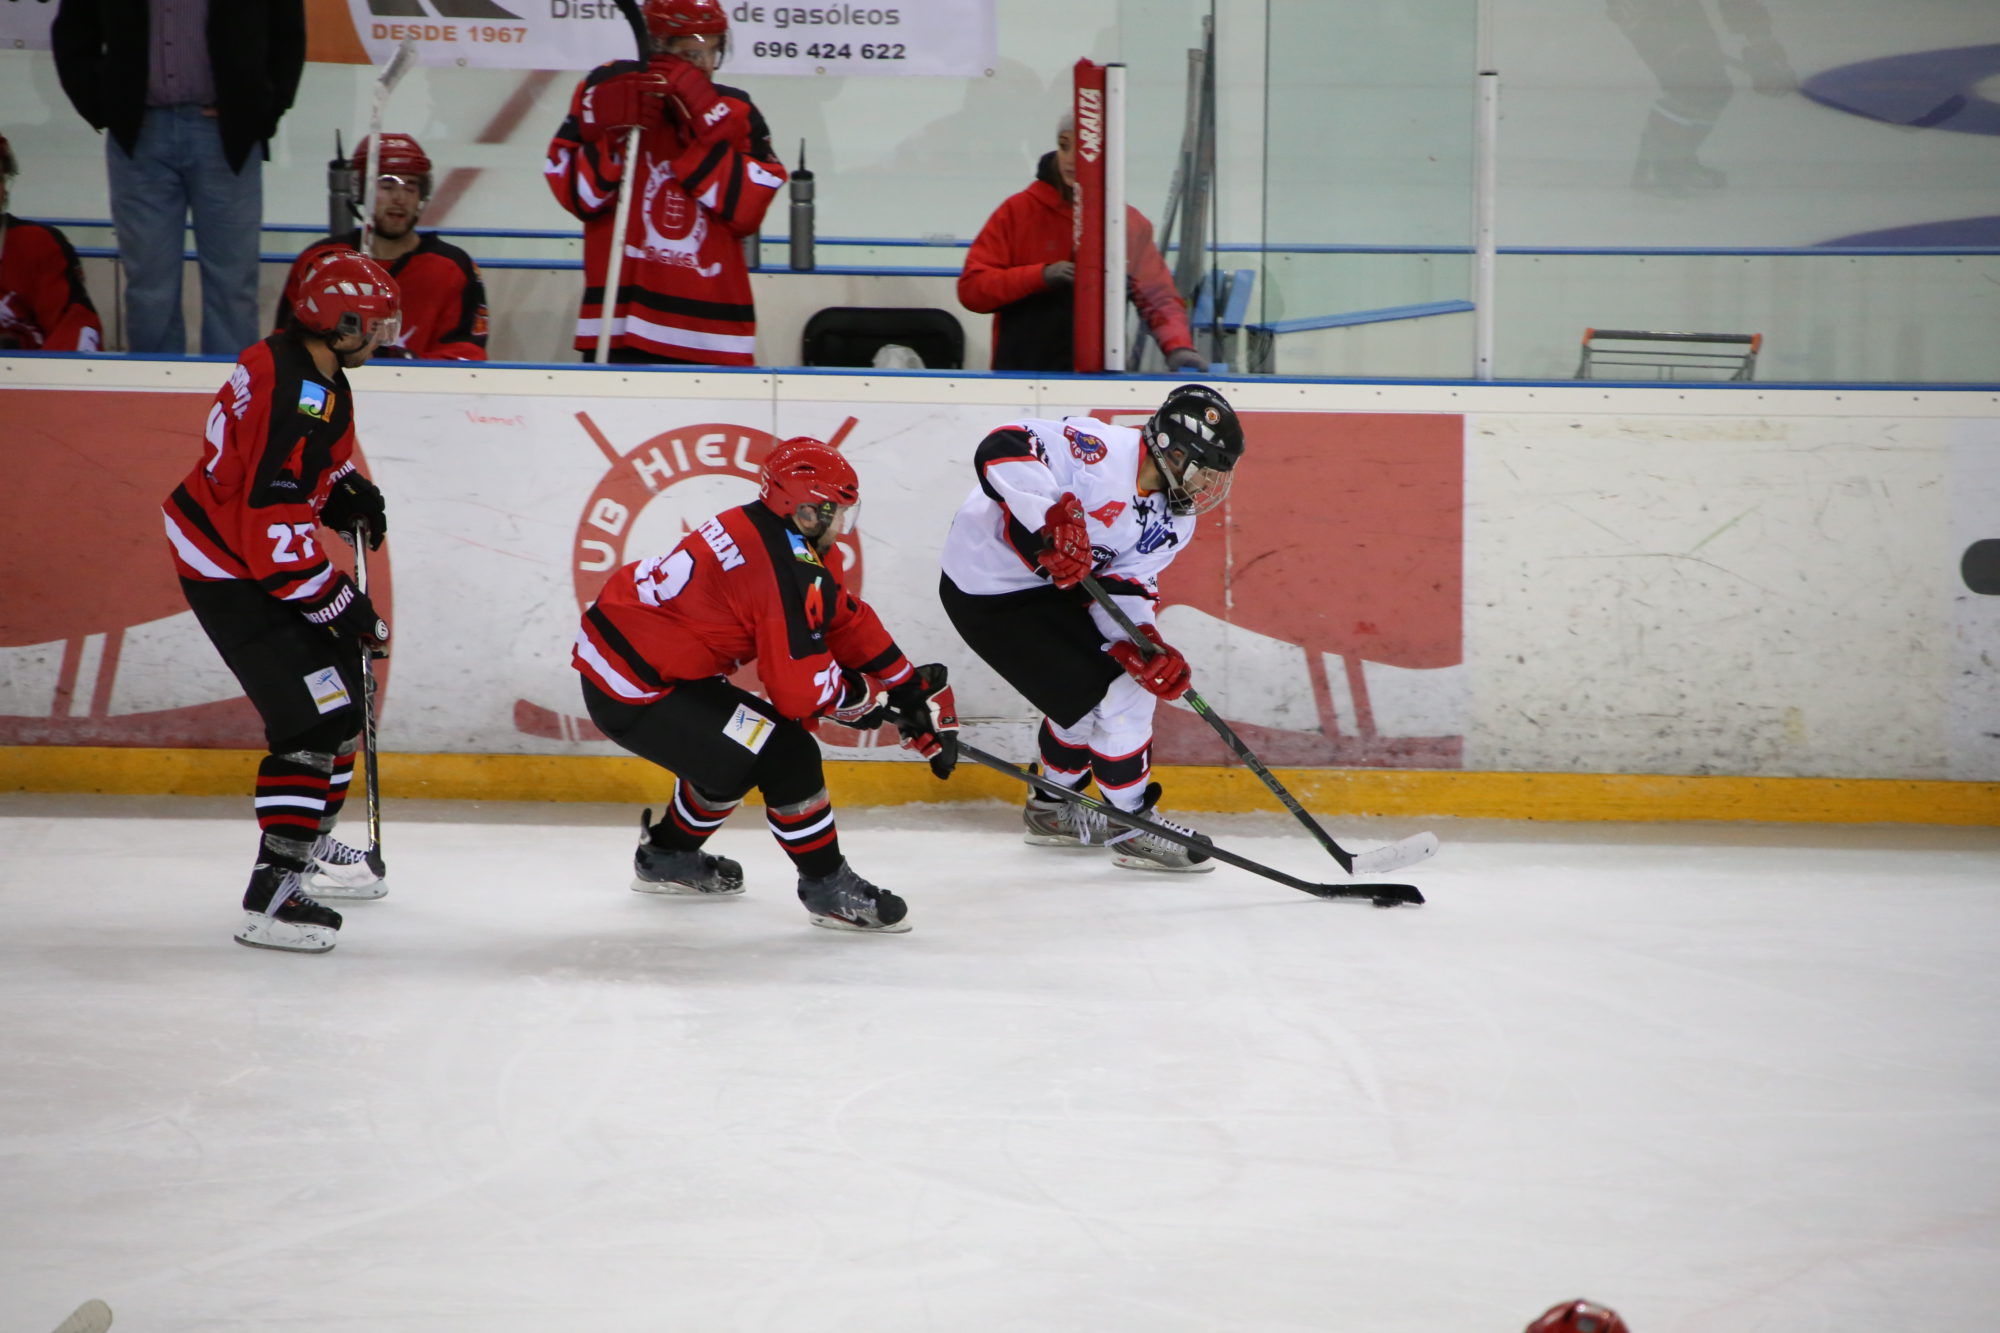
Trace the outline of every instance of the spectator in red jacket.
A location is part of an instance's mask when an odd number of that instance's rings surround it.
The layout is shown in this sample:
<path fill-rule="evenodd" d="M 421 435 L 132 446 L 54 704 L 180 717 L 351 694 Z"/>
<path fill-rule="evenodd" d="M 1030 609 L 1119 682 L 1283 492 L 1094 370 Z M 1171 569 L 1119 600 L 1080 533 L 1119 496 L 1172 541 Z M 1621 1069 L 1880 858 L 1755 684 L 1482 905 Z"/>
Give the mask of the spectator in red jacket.
<path fill-rule="evenodd" d="M 463 250 L 432 232 L 418 232 L 415 226 L 432 192 L 432 162 L 412 135 L 385 132 L 378 157 L 374 217 L 368 256 L 384 267 L 395 280 L 401 292 L 401 326 L 395 342 L 377 349 L 377 357 L 478 361 L 487 360 L 488 316 L 483 281 L 475 261 Z M 322 257 L 359 249 L 361 238 L 358 230 L 316 241 L 299 255 L 290 271 L 278 308 L 275 332 L 289 327 L 299 284 Z M 369 141 L 364 137 L 351 160 L 357 175 L 367 170 Z"/>
<path fill-rule="evenodd" d="M 64 235 L 55 228 L 15 218 L 7 210 L 11 181 L 19 169 L 6 137 L 0 135 L 0 352 L 39 351 L 99 351 L 102 344 L 101 324 L 85 288 L 78 257 Z"/>
<path fill-rule="evenodd" d="M 1072 221 L 1075 180 L 1073 117 L 1065 115 L 1059 124 L 1055 150 L 1041 157 L 1034 182 L 996 208 L 972 244 L 958 283 L 959 301 L 971 311 L 994 314 L 993 370 L 1069 370 L 1073 368 L 1074 247 Z M 1150 222 L 1127 205 L 1128 289 L 1165 356 L 1169 370 L 1206 369 L 1205 359 L 1195 351 L 1185 308 L 1154 242 Z"/>

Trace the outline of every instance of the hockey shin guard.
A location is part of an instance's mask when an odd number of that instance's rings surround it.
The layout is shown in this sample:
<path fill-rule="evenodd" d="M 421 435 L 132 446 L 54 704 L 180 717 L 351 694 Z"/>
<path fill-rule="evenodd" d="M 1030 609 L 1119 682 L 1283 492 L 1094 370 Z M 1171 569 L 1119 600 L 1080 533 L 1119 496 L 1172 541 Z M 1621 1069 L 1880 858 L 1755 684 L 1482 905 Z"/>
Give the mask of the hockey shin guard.
<path fill-rule="evenodd" d="M 1038 738 L 1039 761 L 1044 775 L 1068 788 L 1079 789 L 1089 780 L 1092 764 L 1087 731 L 1073 732 L 1058 728 L 1051 719 L 1044 717 Z M 1083 721 L 1086 728 L 1089 719 Z"/>
<path fill-rule="evenodd" d="M 260 763 L 256 789 L 255 805 L 265 851 L 260 858 L 301 871 L 311 863 L 311 851 L 327 809 L 334 756 L 328 753 L 301 750 L 267 754 Z"/>
<path fill-rule="evenodd" d="M 651 826 L 649 841 L 656 847 L 675 850 L 698 850 L 741 803 L 741 797 L 727 800 L 707 795 L 686 781 L 677 777 L 675 788 L 665 817 Z"/>
<path fill-rule="evenodd" d="M 330 833 L 337 821 L 347 795 L 353 774 L 359 741 L 350 739 L 334 754 L 324 814 L 319 825 L 320 833 Z"/>
<path fill-rule="evenodd" d="M 801 802 L 767 805 L 767 821 L 774 836 L 794 862 L 802 877 L 821 878 L 834 874 L 842 862 L 834 813 L 824 787 Z"/>

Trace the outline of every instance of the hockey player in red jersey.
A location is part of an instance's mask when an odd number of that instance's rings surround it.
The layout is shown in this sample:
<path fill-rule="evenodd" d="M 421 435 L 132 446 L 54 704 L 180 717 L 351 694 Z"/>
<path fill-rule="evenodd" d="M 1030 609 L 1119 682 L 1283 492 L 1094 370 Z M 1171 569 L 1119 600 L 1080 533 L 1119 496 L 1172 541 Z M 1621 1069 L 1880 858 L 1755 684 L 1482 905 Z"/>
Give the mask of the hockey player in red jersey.
<path fill-rule="evenodd" d="M 16 218 L 7 211 L 12 180 L 19 168 L 6 137 L 0 135 L 0 353 L 31 351 L 99 351 L 102 345 L 101 323 L 85 289 L 80 263 L 72 246 L 57 228 Z"/>
<path fill-rule="evenodd" d="M 590 359 L 597 344 L 616 196 L 621 177 L 633 194 L 613 315 L 612 361 L 754 365 L 755 315 L 741 238 L 755 234 L 786 173 L 775 156 L 764 119 L 745 92 L 710 80 L 726 51 L 727 21 L 720 0 L 642 0 L 652 51 L 646 62 L 614 61 L 597 67 L 577 86 L 565 121 L 550 144 L 543 174 L 560 205 L 584 222 L 584 288 L 575 344 Z M 623 158 L 628 127 L 641 128 L 638 168 L 629 172 Z"/>
<path fill-rule="evenodd" d="M 394 277 L 402 299 L 398 342 L 377 349 L 376 356 L 481 362 L 487 359 L 488 315 L 483 279 L 471 255 L 433 232 L 418 232 L 415 227 L 432 192 L 432 162 L 412 135 L 385 132 L 379 156 L 374 221 L 368 254 Z M 297 256 L 279 302 L 276 329 L 287 327 L 300 281 L 329 252 L 359 248 L 360 230 L 318 240 Z M 355 172 L 366 172 L 370 143 L 365 137 L 352 157 Z"/>
<path fill-rule="evenodd" d="M 589 716 L 612 740 L 677 775 L 672 798 L 657 824 L 644 814 L 632 888 L 658 894 L 728 896 L 744 891 L 742 865 L 701 849 L 753 786 L 762 792 L 769 829 L 798 869 L 798 895 L 814 924 L 836 929 L 894 932 L 909 930 L 905 901 L 859 877 L 842 855 L 812 727 L 825 716 L 864 730 L 892 723 L 941 778 L 950 775 L 957 752 L 955 707 L 943 665 L 912 666 L 869 606 L 844 587 L 833 544 L 859 497 L 857 476 L 848 461 L 823 442 L 797 437 L 774 447 L 763 465 L 759 498 L 705 521 L 669 552 L 614 570 L 584 617 L 573 654 Z M 754 660 L 769 701 L 731 684 L 724 675 Z"/>
<path fill-rule="evenodd" d="M 1199 384 L 1175 388 L 1145 425 L 1135 430 L 1085 417 L 1016 420 L 993 431 L 974 453 L 978 483 L 958 512 L 946 539 L 940 593 L 947 613 L 968 645 L 1045 715 L 1039 734 L 1040 763 L 1046 776 L 1077 791 L 1093 778 L 1108 803 L 1157 821 L 1161 785 L 1149 780 L 1155 701 L 1178 699 L 1190 687 L 1189 665 L 1154 628 L 1159 575 L 1194 535 L 1197 517 L 1223 502 L 1244 447 L 1240 424 L 1223 395 Z M 1120 867 L 1175 871 L 1212 871 L 1206 856 L 1145 833 L 1107 830 L 1103 816 L 1075 803 L 1045 799 L 1036 791 L 1025 806 L 1026 841 L 1038 845 L 1106 844 Z M 1150 642 L 1141 648 L 1078 585 L 1092 574 Z"/>
<path fill-rule="evenodd" d="M 256 865 L 243 898 L 242 944 L 318 953 L 333 948 L 342 918 L 310 897 L 305 880 L 316 868 L 341 880 L 313 891 L 351 897 L 378 897 L 386 890 L 330 832 L 345 796 L 361 728 L 361 651 L 385 654 L 390 631 L 371 603 L 321 549 L 320 525 L 345 532 L 365 523 L 372 548 L 387 530 L 383 496 L 353 464 L 353 402 L 345 374 L 395 337 L 398 298 L 394 282 L 378 264 L 352 251 L 324 258 L 302 282 L 293 327 L 248 347 L 208 413 L 202 458 L 163 505 L 166 531 L 188 604 L 262 717 L 269 748 L 257 771 L 255 806 L 261 835 Z"/>

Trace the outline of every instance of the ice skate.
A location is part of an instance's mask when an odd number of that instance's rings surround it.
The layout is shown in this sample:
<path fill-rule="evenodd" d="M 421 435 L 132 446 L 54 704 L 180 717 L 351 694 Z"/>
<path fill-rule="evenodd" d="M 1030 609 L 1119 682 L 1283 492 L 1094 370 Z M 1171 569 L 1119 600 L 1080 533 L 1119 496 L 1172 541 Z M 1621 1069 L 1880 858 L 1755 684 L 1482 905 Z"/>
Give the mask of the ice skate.
<path fill-rule="evenodd" d="M 243 898 L 244 924 L 234 938 L 240 943 L 255 947 L 307 953 L 325 952 L 334 948 L 343 917 L 313 900 L 304 890 L 299 873 L 274 864 L 264 863 L 257 865 Z"/>
<path fill-rule="evenodd" d="M 323 832 L 318 837 L 313 850 L 315 863 L 303 880 L 307 892 L 319 897 L 352 900 L 372 900 L 386 896 L 388 889 L 385 877 L 377 874 L 369 863 L 368 854 Z"/>
<path fill-rule="evenodd" d="M 1104 842 L 1105 820 L 1101 814 L 1077 803 L 1045 797 L 1038 789 L 1031 789 L 1022 813 L 1025 831 L 1022 840 L 1030 845 L 1045 846 L 1078 847 Z"/>
<path fill-rule="evenodd" d="M 716 898 L 738 895 L 744 892 L 744 878 L 741 865 L 733 860 L 693 850 L 664 848 L 652 842 L 651 810 L 647 809 L 641 815 L 642 837 L 634 858 L 633 891 L 658 895 Z"/>
<path fill-rule="evenodd" d="M 1214 864 L 1205 853 L 1192 851 L 1178 844 L 1139 830 L 1124 829 L 1111 834 L 1107 840 L 1113 853 L 1114 864 L 1124 868 L 1185 873 L 1204 873 L 1214 871 Z M 1141 806 L 1135 813 L 1176 832 L 1193 837 L 1199 836 L 1191 829 L 1160 817 L 1155 809 L 1162 791 L 1159 783 L 1149 783 Z"/>
<path fill-rule="evenodd" d="M 860 877 L 845 860 L 832 875 L 821 878 L 801 876 L 798 887 L 799 898 L 808 911 L 813 924 L 831 929 L 888 933 L 909 932 L 906 903 L 895 894 L 878 888 Z"/>

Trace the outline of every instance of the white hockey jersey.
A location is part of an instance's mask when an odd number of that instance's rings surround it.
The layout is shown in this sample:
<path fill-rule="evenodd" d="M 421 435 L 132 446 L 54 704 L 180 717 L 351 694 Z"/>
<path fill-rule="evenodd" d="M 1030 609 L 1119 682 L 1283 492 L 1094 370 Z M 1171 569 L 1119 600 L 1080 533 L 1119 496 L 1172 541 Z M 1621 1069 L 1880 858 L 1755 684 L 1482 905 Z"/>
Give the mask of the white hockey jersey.
<path fill-rule="evenodd" d="M 1137 476 L 1144 449 L 1138 430 L 1083 416 L 1059 420 L 1023 419 L 996 428 L 975 452 L 978 484 L 955 515 L 943 552 L 943 571 L 960 590 L 971 595 L 1000 595 L 1048 585 L 1048 576 L 1034 561 L 1049 506 L 1065 492 L 1075 493 L 1086 516 L 1096 578 L 1137 623 L 1153 624 L 1158 577 L 1193 535 L 1197 519 L 1169 513 L 1165 493 L 1138 494 Z M 1101 627 L 1109 629 L 1100 611 L 1092 607 Z M 1126 637 L 1113 629 L 1107 637 Z"/>

